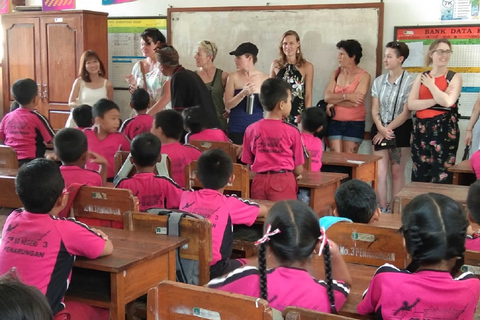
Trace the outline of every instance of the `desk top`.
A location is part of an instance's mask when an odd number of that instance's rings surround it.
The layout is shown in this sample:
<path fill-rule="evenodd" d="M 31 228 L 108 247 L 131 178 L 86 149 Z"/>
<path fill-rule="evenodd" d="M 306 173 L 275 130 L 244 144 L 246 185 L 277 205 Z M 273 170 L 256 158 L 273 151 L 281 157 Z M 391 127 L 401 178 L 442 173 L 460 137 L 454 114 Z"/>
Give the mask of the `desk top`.
<path fill-rule="evenodd" d="M 4 176 L 15 177 L 17 176 L 18 169 L 0 168 L 0 176 Z"/>
<path fill-rule="evenodd" d="M 383 157 L 375 155 L 358 154 L 346 153 L 341 153 L 329 151 L 325 151 L 322 155 L 322 164 L 328 165 L 332 165 L 352 167 L 358 167 L 370 163 L 378 161 Z M 353 163 L 348 160 L 355 161 Z"/>
<path fill-rule="evenodd" d="M 412 199 L 417 196 L 421 194 L 428 193 L 437 193 L 442 194 L 448 196 L 462 204 L 465 204 L 466 202 L 469 187 L 467 186 L 456 185 L 448 184 L 440 184 L 420 182 L 412 182 L 404 187 L 394 198 L 401 198 Z"/>
<path fill-rule="evenodd" d="M 157 235 L 150 233 L 136 232 L 120 229 L 97 227 L 107 234 L 113 244 L 113 254 L 92 260 L 78 256 L 73 266 L 83 268 L 109 272 L 113 272 L 117 273 L 125 270 L 144 261 L 160 256 L 188 242 L 188 239 L 178 237 L 162 235 Z"/>
<path fill-rule="evenodd" d="M 474 173 L 471 167 L 471 164 L 469 159 L 467 159 L 447 169 L 448 172 L 468 173 Z"/>
<path fill-rule="evenodd" d="M 340 173 L 321 172 L 303 171 L 300 179 L 297 179 L 298 186 L 312 189 L 313 188 L 320 188 L 331 184 L 336 183 L 346 178 L 348 178 L 348 174 Z M 249 175 L 251 181 L 256 174 L 250 170 Z"/>

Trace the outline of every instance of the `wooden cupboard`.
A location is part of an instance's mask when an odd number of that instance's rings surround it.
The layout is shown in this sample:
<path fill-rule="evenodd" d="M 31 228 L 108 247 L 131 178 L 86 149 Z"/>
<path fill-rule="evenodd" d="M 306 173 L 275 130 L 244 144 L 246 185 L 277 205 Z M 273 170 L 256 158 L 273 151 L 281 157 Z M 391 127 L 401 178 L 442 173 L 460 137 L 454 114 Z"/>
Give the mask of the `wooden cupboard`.
<path fill-rule="evenodd" d="M 63 128 L 69 113 L 68 99 L 74 81 L 78 73 L 80 58 L 84 51 L 90 49 L 96 51 L 107 69 L 108 60 L 107 13 L 75 10 L 75 11 L 37 12 L 26 12 L 7 14 L 1 16 L 3 31 L 3 49 L 4 53 L 2 62 L 3 114 L 8 112 L 10 103 L 14 100 L 9 90 L 15 81 L 22 78 L 32 78 L 38 83 L 40 99 L 37 109 L 48 118 L 55 129 Z"/>

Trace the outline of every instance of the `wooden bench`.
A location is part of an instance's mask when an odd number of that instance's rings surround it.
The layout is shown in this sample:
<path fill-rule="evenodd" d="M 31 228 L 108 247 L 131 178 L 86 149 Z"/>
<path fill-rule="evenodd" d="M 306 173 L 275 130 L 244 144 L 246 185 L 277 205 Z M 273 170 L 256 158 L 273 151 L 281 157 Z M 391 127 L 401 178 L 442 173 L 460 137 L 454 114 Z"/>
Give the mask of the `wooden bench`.
<path fill-rule="evenodd" d="M 190 140 L 189 143 L 190 144 L 196 147 L 202 152 L 207 151 L 213 149 L 222 149 L 225 153 L 231 157 L 233 163 L 237 162 L 236 148 L 235 148 L 234 144 L 233 144 L 229 142 L 211 141 L 194 140 Z"/>
<path fill-rule="evenodd" d="M 0 171 L 11 170 L 13 175 L 5 175 L 4 176 L 5 172 L 0 172 L 0 207 L 15 208 L 24 207 L 18 196 L 16 192 L 15 186 L 16 170 L 12 169 L 4 169 Z"/>
<path fill-rule="evenodd" d="M 480 252 L 476 251 L 466 250 L 465 255 L 465 262 L 463 268 L 462 266 L 462 271 L 467 272 L 465 271 L 469 271 L 473 273 L 480 279 Z"/>
<path fill-rule="evenodd" d="M 302 308 L 294 307 L 289 306 L 285 308 L 283 312 L 283 316 L 285 320 L 345 320 L 356 319 L 339 315 L 321 312 L 311 310 Z"/>
<path fill-rule="evenodd" d="M 8 146 L 4 145 L 0 145 L 0 168 L 17 169 L 18 169 L 18 160 L 16 151 L 12 148 Z"/>
<path fill-rule="evenodd" d="M 471 163 L 469 159 L 467 159 L 447 169 L 447 171 L 452 173 L 453 175 L 453 182 L 451 182 L 455 185 L 464 185 L 468 186 L 470 185 L 477 180 L 476 176 L 471 167 Z"/>
<path fill-rule="evenodd" d="M 204 287 L 196 286 L 164 280 L 157 286 L 149 290 L 147 301 L 147 320 L 173 320 L 171 319 L 180 320 L 217 319 L 240 320 L 273 320 L 272 311 L 266 300 L 221 291 Z"/>

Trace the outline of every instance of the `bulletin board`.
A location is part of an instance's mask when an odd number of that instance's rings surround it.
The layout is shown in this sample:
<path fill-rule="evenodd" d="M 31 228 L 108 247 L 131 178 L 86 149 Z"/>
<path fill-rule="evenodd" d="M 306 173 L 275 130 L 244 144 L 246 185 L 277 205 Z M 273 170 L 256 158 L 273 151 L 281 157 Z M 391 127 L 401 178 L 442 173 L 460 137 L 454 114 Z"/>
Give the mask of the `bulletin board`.
<path fill-rule="evenodd" d="M 446 38 L 451 42 L 453 51 L 449 63 L 448 68 L 453 71 L 462 74 L 463 82 L 459 104 L 459 112 L 462 118 L 470 118 L 474 104 L 480 90 L 480 24 L 471 24 L 468 25 L 417 26 L 395 27 L 394 32 L 395 40 L 404 42 L 408 44 L 410 50 L 410 54 L 403 66 L 411 73 L 420 73 L 428 70 L 424 63 L 424 58 L 428 51 L 429 46 L 435 39 Z"/>
<path fill-rule="evenodd" d="M 130 17 L 126 18 L 108 18 L 108 42 L 109 62 L 108 60 L 109 80 L 113 83 L 114 89 L 121 90 L 128 90 L 128 85 L 125 80 L 125 76 L 131 73 L 133 65 L 138 61 L 144 59 L 140 46 L 141 34 L 146 28 L 158 28 L 166 37 L 167 22 L 165 17 Z"/>

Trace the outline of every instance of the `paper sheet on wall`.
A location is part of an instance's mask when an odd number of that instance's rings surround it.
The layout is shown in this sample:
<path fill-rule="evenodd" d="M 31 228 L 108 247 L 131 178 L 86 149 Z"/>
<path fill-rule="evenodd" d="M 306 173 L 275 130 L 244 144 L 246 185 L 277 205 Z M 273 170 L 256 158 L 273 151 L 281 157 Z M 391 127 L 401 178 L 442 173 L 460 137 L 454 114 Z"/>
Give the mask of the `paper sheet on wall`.
<path fill-rule="evenodd" d="M 423 52 L 424 47 L 422 42 L 406 42 L 409 48 L 409 55 L 407 59 L 405 61 L 403 65 L 405 67 L 419 67 L 423 66 L 424 62 L 424 50 Z"/>

